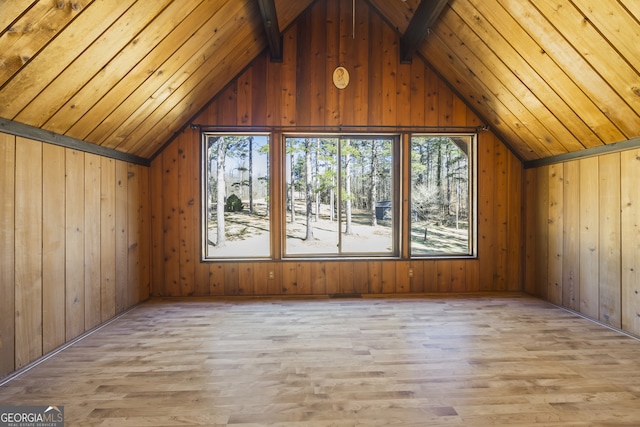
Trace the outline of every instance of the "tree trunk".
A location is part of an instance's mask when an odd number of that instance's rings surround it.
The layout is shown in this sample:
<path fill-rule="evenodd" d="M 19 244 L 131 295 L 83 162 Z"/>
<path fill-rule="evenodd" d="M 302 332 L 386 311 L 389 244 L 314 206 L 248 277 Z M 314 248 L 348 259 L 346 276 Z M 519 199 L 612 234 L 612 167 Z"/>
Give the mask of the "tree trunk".
<path fill-rule="evenodd" d="M 291 218 L 291 223 L 296 223 L 295 206 L 295 197 L 294 174 L 294 156 L 292 152 L 290 155 L 290 162 L 291 166 L 290 179 L 291 184 L 290 189 L 290 198 Z"/>
<path fill-rule="evenodd" d="M 346 161 L 345 162 L 345 210 L 346 220 L 345 235 L 353 235 L 352 224 L 352 213 L 351 190 L 351 168 L 350 155 L 348 152 L 349 143 L 345 141 L 345 146 L 347 153 L 345 156 Z"/>
<path fill-rule="evenodd" d="M 371 225 L 376 227 L 377 223 L 376 211 L 377 195 L 377 148 L 376 141 L 372 139 L 371 157 L 371 161 L 370 190 L 369 199 L 371 215 Z"/>
<path fill-rule="evenodd" d="M 225 224 L 224 211 L 226 194 L 225 187 L 225 165 L 227 144 L 223 137 L 218 140 L 217 163 L 217 197 L 216 220 L 217 230 L 216 247 L 223 247 L 226 245 L 225 236 Z"/>
<path fill-rule="evenodd" d="M 306 233 L 305 240 L 313 240 L 312 214 L 313 200 L 312 181 L 313 175 L 312 171 L 311 150 L 311 142 L 307 138 L 305 141 L 305 195 L 306 217 Z"/>

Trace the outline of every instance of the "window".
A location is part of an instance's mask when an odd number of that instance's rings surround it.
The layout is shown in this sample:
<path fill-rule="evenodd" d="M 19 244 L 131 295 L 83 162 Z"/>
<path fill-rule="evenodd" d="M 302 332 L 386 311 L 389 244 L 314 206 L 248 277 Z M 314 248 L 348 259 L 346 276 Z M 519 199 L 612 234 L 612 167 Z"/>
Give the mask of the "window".
<path fill-rule="evenodd" d="M 202 246 L 203 260 L 236 260 L 240 259 L 409 257 L 414 258 L 468 257 L 476 254 L 476 223 L 475 134 L 285 134 L 270 142 L 271 134 L 202 132 Z"/>
<path fill-rule="evenodd" d="M 473 237 L 475 228 L 473 224 L 474 208 L 473 150 L 475 139 L 474 135 L 413 135 L 411 139 L 411 194 L 410 201 L 411 209 L 410 222 L 411 226 L 410 253 L 412 257 L 429 256 L 442 256 L 473 255 L 475 251 Z"/>
<path fill-rule="evenodd" d="M 397 254 L 397 230 L 395 219 L 398 213 L 395 186 L 398 170 L 394 169 L 394 150 L 396 138 L 387 136 L 317 136 L 289 136 L 285 138 L 286 156 L 286 203 L 286 223 L 285 256 L 387 256 Z"/>
<path fill-rule="evenodd" d="M 265 135 L 219 134 L 204 133 L 203 138 L 203 158 L 205 163 L 203 177 L 203 227 L 205 231 L 203 241 L 204 259 L 270 257 L 269 184 L 269 138 Z"/>

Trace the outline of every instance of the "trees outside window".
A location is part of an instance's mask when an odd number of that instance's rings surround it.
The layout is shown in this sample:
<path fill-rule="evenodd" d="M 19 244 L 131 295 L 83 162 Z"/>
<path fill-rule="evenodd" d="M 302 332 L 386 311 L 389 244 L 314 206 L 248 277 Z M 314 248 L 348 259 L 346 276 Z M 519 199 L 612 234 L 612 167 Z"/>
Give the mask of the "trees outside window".
<path fill-rule="evenodd" d="M 286 184 L 286 224 L 285 255 L 296 256 L 328 255 L 332 256 L 349 255 L 390 255 L 396 252 L 396 228 L 394 222 L 394 184 L 397 174 L 393 167 L 394 137 L 350 136 L 314 136 L 293 136 L 285 138 L 287 179 Z M 382 211 L 376 209 L 380 201 L 384 201 L 386 208 Z"/>
<path fill-rule="evenodd" d="M 474 135 L 414 135 L 411 139 L 411 210 L 410 221 L 411 227 L 410 251 L 412 257 L 425 256 L 473 255 L 472 225 L 473 209 L 472 189 L 473 189 L 472 159 Z"/>
<path fill-rule="evenodd" d="M 403 140 L 410 143 L 401 150 L 400 135 L 353 135 L 319 134 L 285 135 L 270 148 L 269 135 L 254 133 L 225 133 L 203 132 L 202 157 L 202 188 L 203 260 L 245 259 L 270 259 L 312 257 L 401 257 L 467 257 L 475 255 L 475 134 L 414 134 Z M 277 204 L 270 199 L 270 185 L 276 190 Z M 401 192 L 401 182 L 407 182 L 408 195 Z M 281 176 L 270 177 L 272 166 Z M 274 211 L 279 223 L 271 223 Z M 281 253 L 271 253 L 272 248 L 281 248 Z M 279 154 L 275 161 L 269 157 L 275 153 Z"/>
<path fill-rule="evenodd" d="M 204 174 L 203 218 L 205 233 L 203 245 L 205 259 L 258 257 L 270 257 L 269 216 L 269 141 L 266 135 L 205 134 L 203 157 L 205 161 Z"/>

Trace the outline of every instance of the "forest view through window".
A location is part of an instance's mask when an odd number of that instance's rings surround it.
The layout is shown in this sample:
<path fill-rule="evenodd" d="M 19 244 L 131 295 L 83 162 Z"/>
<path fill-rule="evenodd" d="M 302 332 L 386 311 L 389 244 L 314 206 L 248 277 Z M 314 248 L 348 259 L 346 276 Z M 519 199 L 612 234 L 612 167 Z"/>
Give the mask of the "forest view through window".
<path fill-rule="evenodd" d="M 412 257 L 431 256 L 472 255 L 473 251 L 473 178 L 473 164 L 472 157 L 475 137 L 471 135 L 413 135 L 411 141 L 411 235 L 410 252 Z"/>
<path fill-rule="evenodd" d="M 286 224 L 285 255 L 290 256 L 392 255 L 397 252 L 395 219 L 396 213 L 396 193 L 394 186 L 398 172 L 394 167 L 394 137 L 385 136 L 344 136 L 340 137 L 326 136 L 298 136 L 285 138 L 286 160 L 285 192 L 286 196 Z"/>
<path fill-rule="evenodd" d="M 203 245 L 205 259 L 270 257 L 269 186 L 269 141 L 267 135 L 232 135 L 204 134 L 203 155 L 205 163 L 203 177 L 203 204 L 204 208 L 203 217 L 205 233 Z"/>

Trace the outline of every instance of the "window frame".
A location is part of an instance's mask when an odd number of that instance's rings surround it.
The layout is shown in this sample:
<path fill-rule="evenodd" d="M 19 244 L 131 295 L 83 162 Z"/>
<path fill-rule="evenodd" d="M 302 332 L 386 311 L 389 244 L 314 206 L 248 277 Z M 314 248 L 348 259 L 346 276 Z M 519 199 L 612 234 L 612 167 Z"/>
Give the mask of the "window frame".
<path fill-rule="evenodd" d="M 401 172 L 402 154 L 402 133 L 362 132 L 333 132 L 289 132 L 281 134 L 281 144 L 283 148 L 281 154 L 282 170 L 280 188 L 281 194 L 286 195 L 287 189 L 287 138 L 332 138 L 338 140 L 338 147 L 340 141 L 344 139 L 364 139 L 368 140 L 377 139 L 390 139 L 392 144 L 391 152 L 392 158 L 392 176 L 393 180 L 392 187 L 393 196 L 392 209 L 392 250 L 388 252 L 365 252 L 311 253 L 287 253 L 286 243 L 287 201 L 284 195 L 280 203 L 281 219 L 281 258 L 293 260 L 315 259 L 330 260 L 361 259 L 401 259 L 402 237 L 401 221 L 402 215 Z M 340 221 L 342 207 L 338 200 L 338 227 L 342 226 Z M 337 185 L 340 189 L 341 165 L 342 161 L 338 161 L 338 173 L 339 179 Z M 338 232 L 337 238 L 341 241 L 343 232 Z M 337 154 L 340 159 L 340 149 Z"/>
<path fill-rule="evenodd" d="M 201 262 L 251 262 L 289 260 L 327 260 L 331 261 L 367 259 L 385 260 L 474 259 L 478 256 L 478 143 L 478 131 L 462 132 L 426 132 L 407 130 L 392 132 L 369 131 L 365 129 L 352 132 L 335 130 L 321 131 L 302 131 L 252 130 L 242 131 L 206 130 L 203 126 L 200 130 L 200 181 L 201 200 L 200 219 Z M 393 138 L 392 148 L 393 162 L 392 174 L 394 181 L 392 185 L 393 190 L 392 249 L 391 253 L 358 253 L 350 252 L 342 254 L 286 254 L 286 229 L 287 213 L 286 208 L 287 160 L 286 138 L 299 138 L 310 137 L 375 139 L 376 137 Z M 267 156 L 270 165 L 268 178 L 269 246 L 268 255 L 252 256 L 235 256 L 213 257 L 207 255 L 207 172 L 207 140 L 210 135 L 267 136 L 269 148 Z M 469 217 L 469 253 L 411 254 L 411 203 L 412 177 L 411 164 L 412 140 L 413 136 L 461 136 L 470 137 L 469 153 Z"/>
<path fill-rule="evenodd" d="M 423 260 L 428 259 L 475 259 L 478 255 L 477 251 L 478 245 L 477 239 L 478 233 L 478 215 L 477 204 L 478 197 L 477 174 L 478 165 L 477 167 L 478 136 L 477 132 L 462 133 L 456 132 L 414 132 L 409 135 L 408 142 L 407 153 L 409 169 L 406 176 L 409 183 L 408 188 L 408 196 L 409 212 L 407 217 L 408 231 L 409 235 L 407 241 L 408 246 L 407 251 L 409 259 Z M 468 238 L 468 250 L 466 253 L 420 254 L 412 254 L 411 232 L 412 228 L 411 207 L 413 182 L 411 164 L 411 155 L 413 150 L 412 143 L 414 137 L 445 137 L 449 138 L 460 137 L 469 137 L 468 156 L 468 188 L 469 217 L 468 221 L 469 227 L 467 234 Z"/>

